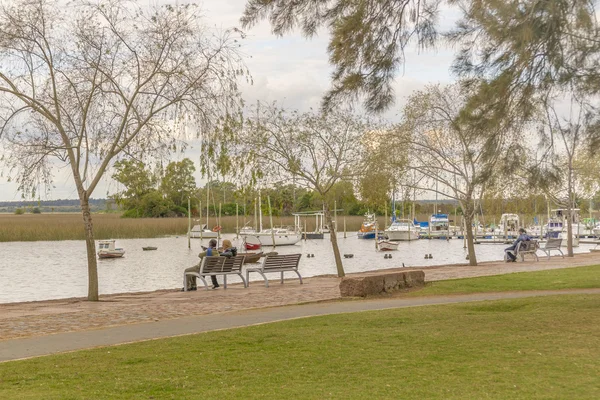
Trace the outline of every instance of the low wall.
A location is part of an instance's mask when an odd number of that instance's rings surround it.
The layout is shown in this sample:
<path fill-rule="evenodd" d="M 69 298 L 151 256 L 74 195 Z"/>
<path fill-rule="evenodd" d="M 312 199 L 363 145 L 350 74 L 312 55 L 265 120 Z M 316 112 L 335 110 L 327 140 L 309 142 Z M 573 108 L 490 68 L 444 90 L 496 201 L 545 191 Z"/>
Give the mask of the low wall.
<path fill-rule="evenodd" d="M 343 278 L 340 284 L 341 297 L 364 297 L 370 295 L 375 295 L 383 293 L 387 293 L 399 290 L 424 286 L 425 275 L 423 270 L 388 273 L 368 276 L 354 277 L 349 277 Z"/>

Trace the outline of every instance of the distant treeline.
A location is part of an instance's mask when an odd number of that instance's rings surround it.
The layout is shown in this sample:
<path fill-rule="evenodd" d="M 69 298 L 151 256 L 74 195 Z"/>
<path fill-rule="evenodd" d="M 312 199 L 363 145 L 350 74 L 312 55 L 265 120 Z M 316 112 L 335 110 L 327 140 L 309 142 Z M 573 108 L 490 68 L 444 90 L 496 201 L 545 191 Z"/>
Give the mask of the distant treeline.
<path fill-rule="evenodd" d="M 18 209 L 28 212 L 36 208 L 43 212 L 80 212 L 81 210 L 79 200 L 69 199 L 60 199 L 56 200 L 16 201 L 0 201 L 0 212 L 14 212 Z M 116 209 L 113 199 L 90 199 L 90 207 L 93 212 L 104 211 Z"/>

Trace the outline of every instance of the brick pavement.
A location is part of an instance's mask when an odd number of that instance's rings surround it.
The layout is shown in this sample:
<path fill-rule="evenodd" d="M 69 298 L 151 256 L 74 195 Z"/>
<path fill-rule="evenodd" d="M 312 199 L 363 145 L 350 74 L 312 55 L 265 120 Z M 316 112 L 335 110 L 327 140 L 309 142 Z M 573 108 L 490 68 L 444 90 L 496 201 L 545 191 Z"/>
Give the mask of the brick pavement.
<path fill-rule="evenodd" d="M 253 282 L 249 288 L 245 289 L 240 285 L 230 285 L 227 290 L 186 292 L 167 290 L 144 293 L 132 293 L 101 296 L 100 302 L 89 302 L 83 299 L 71 299 L 18 303 L 0 304 L 0 340 L 47 335 L 57 333 L 97 329 L 115 326 L 163 320 L 193 315 L 202 315 L 311 302 L 340 300 L 339 279 L 332 276 L 322 276 L 305 279 L 305 285 L 300 285 L 296 279 L 287 280 L 283 286 L 275 282 L 267 289 L 259 282 Z M 548 261 L 542 259 L 538 262 L 512 263 L 495 262 L 483 263 L 475 267 L 464 265 L 434 266 L 421 268 L 425 273 L 425 281 L 431 281 L 503 274 L 517 272 L 563 268 L 600 264 L 600 252 L 585 254 L 579 254 L 572 258 L 553 257 Z M 391 271 L 387 269 L 365 273 L 370 274 L 385 273 Z"/>

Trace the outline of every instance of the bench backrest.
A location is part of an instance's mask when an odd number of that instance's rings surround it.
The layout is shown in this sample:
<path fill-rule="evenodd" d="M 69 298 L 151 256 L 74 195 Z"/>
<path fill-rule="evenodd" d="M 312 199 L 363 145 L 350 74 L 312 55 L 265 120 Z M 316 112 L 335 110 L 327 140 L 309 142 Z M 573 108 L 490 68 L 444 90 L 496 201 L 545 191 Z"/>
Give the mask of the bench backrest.
<path fill-rule="evenodd" d="M 291 254 L 289 255 L 267 255 L 264 260 L 262 267 L 263 270 L 288 268 L 290 269 L 297 268 L 302 254 Z"/>
<path fill-rule="evenodd" d="M 538 249 L 539 245 L 537 240 L 527 240 L 529 241 L 524 241 L 520 242 L 519 251 L 521 252 L 530 251 L 534 251 Z"/>
<path fill-rule="evenodd" d="M 221 258 L 225 258 L 221 272 L 229 273 L 230 272 L 236 273 L 241 272 L 245 257 L 244 255 L 237 255 L 239 256 L 227 257 L 223 257 Z"/>
<path fill-rule="evenodd" d="M 545 248 L 558 248 L 560 247 L 562 243 L 562 239 L 560 238 L 548 238 L 545 245 Z"/>
<path fill-rule="evenodd" d="M 214 256 L 205 256 L 202 261 L 200 272 L 201 273 L 221 272 L 223 268 L 223 264 L 226 262 L 226 257 Z"/>

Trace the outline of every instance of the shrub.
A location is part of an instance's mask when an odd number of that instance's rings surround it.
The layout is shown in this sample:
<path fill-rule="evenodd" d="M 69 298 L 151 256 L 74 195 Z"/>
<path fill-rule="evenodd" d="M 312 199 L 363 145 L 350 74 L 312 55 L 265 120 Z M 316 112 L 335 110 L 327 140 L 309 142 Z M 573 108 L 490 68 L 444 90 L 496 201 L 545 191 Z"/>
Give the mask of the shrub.
<path fill-rule="evenodd" d="M 22 215 L 26 212 L 21 208 L 18 208 L 15 210 L 15 214 L 18 215 Z"/>
<path fill-rule="evenodd" d="M 34 214 L 41 214 L 41 209 L 38 207 L 34 207 L 31 212 Z"/>

